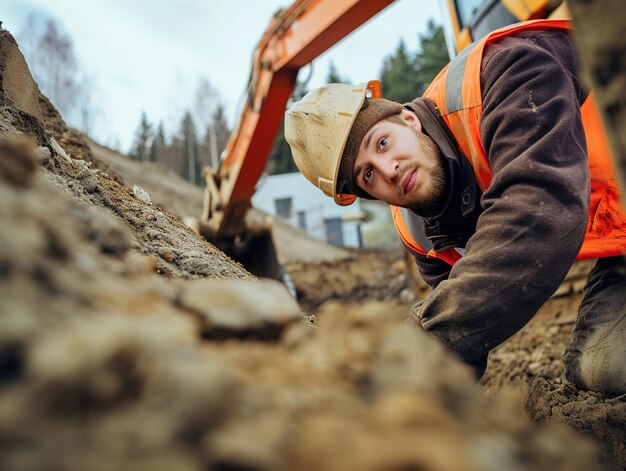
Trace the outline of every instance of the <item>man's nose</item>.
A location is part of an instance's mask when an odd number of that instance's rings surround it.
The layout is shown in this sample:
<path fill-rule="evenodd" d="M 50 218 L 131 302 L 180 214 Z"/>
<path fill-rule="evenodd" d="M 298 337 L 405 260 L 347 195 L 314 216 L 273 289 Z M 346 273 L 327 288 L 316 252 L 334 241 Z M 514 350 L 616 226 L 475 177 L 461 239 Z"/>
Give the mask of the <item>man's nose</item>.
<path fill-rule="evenodd" d="M 386 156 L 380 164 L 380 168 L 379 170 L 386 180 L 390 182 L 390 183 L 394 183 L 396 178 L 398 174 L 399 164 L 396 159 Z"/>

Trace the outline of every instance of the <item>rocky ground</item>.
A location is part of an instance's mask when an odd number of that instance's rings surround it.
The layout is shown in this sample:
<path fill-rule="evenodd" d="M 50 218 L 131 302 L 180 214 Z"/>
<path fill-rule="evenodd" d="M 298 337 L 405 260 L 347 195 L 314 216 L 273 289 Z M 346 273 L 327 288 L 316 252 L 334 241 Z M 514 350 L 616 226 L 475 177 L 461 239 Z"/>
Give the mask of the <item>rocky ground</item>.
<path fill-rule="evenodd" d="M 106 152 L 69 129 L 35 85 L 11 36 L 0 31 L 0 378 L 0 469 L 208 469 L 225 470 L 349 469 L 382 470 L 622 469 L 626 465 L 625 440 L 626 406 L 622 398 L 609 399 L 576 390 L 562 383 L 560 358 L 573 324 L 577 294 L 551 300 L 525 329 L 493 353 L 489 369 L 478 386 L 468 370 L 423 333 L 401 322 L 415 296 L 400 252 L 360 252 L 329 248 L 302 236 L 298 248 L 284 244 L 283 256 L 299 293 L 299 305 L 279 283 L 260 282 L 180 222 L 179 217 L 195 212 L 193 201 L 199 190 L 183 183 L 156 185 L 135 180 L 129 163 L 104 156 Z M 156 173 L 163 184 L 163 170 L 147 166 L 138 174 Z M 278 224 L 278 235 L 294 244 L 292 235 Z"/>

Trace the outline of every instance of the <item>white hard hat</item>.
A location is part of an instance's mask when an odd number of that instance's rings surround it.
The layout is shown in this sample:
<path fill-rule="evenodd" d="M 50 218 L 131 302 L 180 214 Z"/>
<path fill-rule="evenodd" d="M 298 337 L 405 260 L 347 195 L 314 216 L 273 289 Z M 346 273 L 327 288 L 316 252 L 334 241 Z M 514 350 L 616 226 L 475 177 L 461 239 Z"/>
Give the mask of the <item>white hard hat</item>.
<path fill-rule="evenodd" d="M 357 197 L 352 194 L 343 194 L 338 191 L 338 176 L 342 155 L 353 124 L 366 98 L 380 98 L 381 85 L 379 81 L 371 81 L 366 84 L 357 85 L 339 84 L 328 84 L 310 92 L 286 112 L 285 123 L 285 137 L 291 148 L 294 160 L 298 168 L 306 178 L 328 196 L 333 197 L 336 203 L 343 206 L 352 204 Z"/>

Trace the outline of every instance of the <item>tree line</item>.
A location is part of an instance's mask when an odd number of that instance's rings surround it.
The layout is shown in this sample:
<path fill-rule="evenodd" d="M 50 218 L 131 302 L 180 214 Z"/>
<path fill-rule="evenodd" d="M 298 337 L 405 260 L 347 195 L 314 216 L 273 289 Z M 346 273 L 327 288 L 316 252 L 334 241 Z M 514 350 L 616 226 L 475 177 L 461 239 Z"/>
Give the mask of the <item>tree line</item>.
<path fill-rule="evenodd" d="M 133 160 L 156 163 L 169 168 L 189 181 L 201 185 L 201 168 L 206 165 L 218 166 L 220 155 L 226 146 L 230 133 L 224 109 L 217 93 L 205 78 L 198 83 L 193 99 L 194 107 L 184 112 L 176 130 L 168 135 L 163 122 L 151 123 L 145 110 L 141 115 L 129 155 Z M 94 82 L 82 69 L 76 54 L 73 40 L 56 19 L 48 17 L 30 15 L 16 36 L 21 49 L 27 60 L 31 72 L 41 90 L 54 105 L 69 124 L 90 137 L 98 111 L 93 99 L 97 92 Z"/>
<path fill-rule="evenodd" d="M 205 79 L 199 82 L 195 95 L 193 108 L 185 111 L 175 131 L 166 134 L 163 122 L 154 123 L 149 120 L 145 110 L 141 115 L 135 134 L 129 157 L 140 162 L 153 162 L 169 168 L 192 183 L 202 185 L 201 170 L 204 165 L 219 166 L 220 157 L 228 142 L 230 131 L 218 93 L 211 86 L 209 81 Z M 93 81 L 81 71 L 71 38 L 65 34 L 55 20 L 49 18 L 44 21 L 31 17 L 18 37 L 21 47 L 28 59 L 31 70 L 41 89 L 69 122 L 89 136 L 98 108 L 93 104 L 94 88 Z M 383 97 L 402 103 L 421 96 L 434 77 L 449 62 L 442 28 L 431 20 L 425 33 L 417 35 L 417 47 L 415 51 L 409 50 L 404 41 L 400 41 L 393 53 L 383 59 L 379 78 L 383 83 Z M 270 175 L 297 171 L 289 147 L 284 138 L 283 123 L 280 128 L 268 160 L 267 170 Z M 349 78 L 341 76 L 335 64 L 331 62 L 326 79 L 326 83 L 352 83 Z M 297 101 L 307 93 L 306 84 L 297 83 L 291 101 Z"/>
<path fill-rule="evenodd" d="M 133 160 L 144 162 L 152 162 L 169 168 L 188 181 L 197 185 L 204 185 L 201 173 L 203 166 L 212 166 L 216 169 L 219 164 L 220 157 L 226 146 L 230 135 L 230 130 L 228 126 L 223 105 L 218 104 L 207 122 L 201 125 L 196 122 L 200 119 L 194 117 L 191 111 L 185 111 L 177 130 L 171 136 L 167 136 L 164 130 L 163 122 L 159 122 L 156 126 L 148 120 L 146 113 L 142 113 L 129 156 Z"/>
<path fill-rule="evenodd" d="M 155 162 L 170 168 L 187 180 L 196 184 L 202 184 L 200 172 L 203 165 L 211 165 L 216 169 L 219 162 L 219 157 L 227 144 L 230 132 L 224 117 L 224 108 L 219 104 L 215 111 L 203 128 L 199 130 L 192 113 L 186 112 L 176 133 L 168 139 L 164 136 L 162 123 L 155 128 L 148 121 L 144 112 L 138 127 L 130 157 L 136 160 Z M 442 27 L 430 20 L 426 32 L 417 36 L 418 48 L 412 53 L 401 39 L 393 53 L 383 59 L 379 78 L 383 84 L 383 96 L 388 99 L 403 103 L 422 95 L 436 74 L 446 65 L 449 60 Z M 290 148 L 284 137 L 284 122 L 282 122 L 269 157 L 266 170 L 270 174 L 290 173 L 298 171 L 292 158 Z M 335 64 L 331 61 L 326 79 L 326 83 L 351 83 L 350 79 L 341 75 Z M 207 83 L 199 87 L 195 102 L 206 108 L 212 101 L 210 87 Z M 308 91 L 305 84 L 297 83 L 291 98 L 291 102 L 300 100 Z"/>

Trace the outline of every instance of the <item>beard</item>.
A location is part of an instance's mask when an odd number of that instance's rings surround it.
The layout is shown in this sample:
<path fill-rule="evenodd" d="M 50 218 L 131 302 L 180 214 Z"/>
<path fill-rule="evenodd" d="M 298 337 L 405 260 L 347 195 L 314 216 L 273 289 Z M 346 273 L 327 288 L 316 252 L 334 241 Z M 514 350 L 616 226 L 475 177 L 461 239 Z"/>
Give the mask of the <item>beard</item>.
<path fill-rule="evenodd" d="M 420 144 L 427 161 L 432 162 L 433 166 L 427 170 L 428 186 L 426 194 L 421 197 L 419 201 L 412 203 L 408 208 L 421 217 L 434 217 L 441 213 L 445 208 L 448 200 L 447 195 L 449 192 L 449 170 L 439 148 L 431 137 L 419 131 L 415 130 L 419 144 Z"/>

